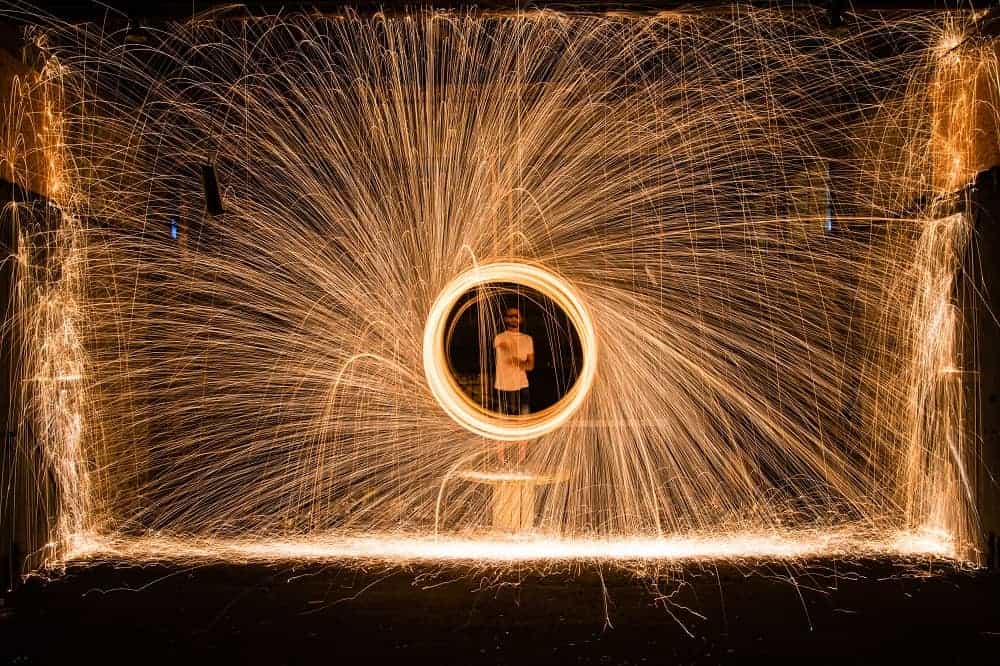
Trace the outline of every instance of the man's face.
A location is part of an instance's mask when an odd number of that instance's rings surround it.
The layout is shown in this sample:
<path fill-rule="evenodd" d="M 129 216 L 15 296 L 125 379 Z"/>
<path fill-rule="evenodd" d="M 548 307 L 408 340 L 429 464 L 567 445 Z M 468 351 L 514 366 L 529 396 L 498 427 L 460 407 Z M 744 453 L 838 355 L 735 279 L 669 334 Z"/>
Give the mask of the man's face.
<path fill-rule="evenodd" d="M 519 329 L 521 322 L 521 316 L 519 310 L 516 308 L 508 308 L 505 312 L 504 317 L 505 325 L 508 330 L 515 330 Z"/>

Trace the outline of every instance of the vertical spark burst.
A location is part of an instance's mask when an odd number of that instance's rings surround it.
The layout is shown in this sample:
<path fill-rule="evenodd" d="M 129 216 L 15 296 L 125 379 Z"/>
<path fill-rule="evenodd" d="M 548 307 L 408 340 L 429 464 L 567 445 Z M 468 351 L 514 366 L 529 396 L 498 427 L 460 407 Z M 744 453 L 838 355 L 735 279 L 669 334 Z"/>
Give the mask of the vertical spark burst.
<path fill-rule="evenodd" d="M 969 528 L 960 521 L 968 519 L 961 513 L 956 513 L 955 497 L 964 497 L 970 504 L 974 497 L 967 468 L 970 462 L 965 448 L 964 397 L 963 376 L 960 359 L 962 318 L 955 304 L 955 286 L 968 235 L 968 226 L 964 214 L 956 213 L 927 223 L 920 235 L 916 257 L 917 283 L 920 287 L 913 305 L 912 321 L 913 362 L 909 412 L 907 416 L 911 430 L 911 440 L 904 466 L 903 486 L 907 519 L 915 526 L 937 529 L 951 533 Z"/>
<path fill-rule="evenodd" d="M 26 496 L 42 510 L 44 525 L 29 524 L 26 529 L 56 536 L 48 545 L 56 548 L 43 552 L 42 558 L 58 558 L 75 536 L 91 531 L 94 512 L 90 474 L 93 448 L 87 449 L 86 353 L 81 335 L 86 248 L 80 222 L 69 211 L 77 208 L 64 178 L 73 171 L 65 162 L 62 91 L 59 61 L 52 57 L 34 79 L 14 80 L 13 104 L 4 126 L 18 134 L 10 138 L 3 165 L 12 182 L 34 184 L 49 193 L 48 201 L 15 202 L 8 205 L 4 222 L 12 226 L 14 278 L 10 295 L 11 317 L 5 323 L 5 343 L 16 342 L 20 355 L 14 362 L 11 410 L 18 412 L 13 419 L 15 436 L 6 455 L 25 465 L 35 491 Z M 24 509 L 16 505 L 27 498 L 16 495 L 9 509 L 33 516 L 34 507 Z"/>

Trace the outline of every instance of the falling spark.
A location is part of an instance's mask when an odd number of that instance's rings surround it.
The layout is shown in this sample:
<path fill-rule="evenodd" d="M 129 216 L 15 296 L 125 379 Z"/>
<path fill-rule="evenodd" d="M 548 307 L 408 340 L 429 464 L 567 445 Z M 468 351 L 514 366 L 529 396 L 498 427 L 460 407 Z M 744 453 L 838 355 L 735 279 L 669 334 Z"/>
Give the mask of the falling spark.
<path fill-rule="evenodd" d="M 500 15 L 430 12 L 394 17 L 208 14 L 151 32 L 152 44 L 128 44 L 122 34 L 51 22 L 34 36 L 47 61 L 37 80 L 19 82 L 39 140 L 6 142 L 1 167 L 21 180 L 43 174 L 53 206 L 41 213 L 18 206 L 18 319 L 24 351 L 20 405 L 57 488 L 51 557 L 450 560 L 804 558 L 854 553 L 967 557 L 974 542 L 960 330 L 953 288 L 970 230 L 965 215 L 942 215 L 943 202 L 974 175 L 969 80 L 997 70 L 993 52 L 953 38 L 971 15 L 941 13 L 858 19 L 834 33 L 821 26 L 822 14 L 736 8 L 711 14 L 572 16 L 546 11 Z M 462 400 L 449 376 L 438 333 L 449 307 L 490 267 L 492 280 L 528 279 L 567 312 L 583 342 L 583 372 L 565 400 L 546 414 L 507 423 Z M 537 533 L 506 539 L 490 532 L 490 484 L 520 475 L 547 480 L 536 496 Z M 497 469 L 494 439 L 529 440 L 528 471 Z M 226 213 L 205 214 L 198 165 L 216 166 Z M 44 159 L 6 149 L 36 144 Z"/>

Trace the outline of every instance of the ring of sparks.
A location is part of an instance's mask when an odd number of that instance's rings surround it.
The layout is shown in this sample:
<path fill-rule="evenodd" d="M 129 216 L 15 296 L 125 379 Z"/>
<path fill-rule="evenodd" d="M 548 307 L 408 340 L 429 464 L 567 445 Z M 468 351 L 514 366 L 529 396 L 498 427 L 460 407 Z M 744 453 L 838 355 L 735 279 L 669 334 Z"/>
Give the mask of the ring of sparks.
<path fill-rule="evenodd" d="M 426 320 L 423 339 L 423 363 L 428 386 L 443 410 L 456 422 L 473 433 L 496 440 L 519 441 L 537 438 L 563 425 L 582 405 L 594 381 L 596 370 L 597 341 L 593 323 L 581 298 L 570 284 L 555 274 L 532 264 L 512 262 L 497 262 L 474 267 L 462 273 L 445 286 L 432 306 Z M 445 343 L 447 320 L 456 303 L 464 294 L 482 285 L 497 282 L 513 283 L 534 289 L 548 297 L 564 311 L 579 336 L 582 352 L 582 361 L 579 376 L 568 392 L 554 405 L 534 413 L 516 416 L 500 416 L 478 404 L 465 394 L 456 382 L 449 366 Z"/>

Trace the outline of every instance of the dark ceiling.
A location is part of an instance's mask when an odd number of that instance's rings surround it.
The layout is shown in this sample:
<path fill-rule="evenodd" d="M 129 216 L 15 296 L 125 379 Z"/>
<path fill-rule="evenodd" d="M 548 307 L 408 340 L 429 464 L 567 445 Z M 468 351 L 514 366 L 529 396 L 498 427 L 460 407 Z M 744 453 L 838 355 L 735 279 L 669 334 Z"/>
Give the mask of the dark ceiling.
<path fill-rule="evenodd" d="M 791 11 L 817 7 L 830 12 L 832 25 L 840 25 L 844 13 L 895 12 L 959 8 L 976 9 L 997 8 L 1000 0 L 706 0 L 699 2 L 669 0 L 651 0 L 644 2 L 607 2 L 596 0 L 577 2 L 538 0 L 531 1 L 475 0 L 415 0 L 345 1 L 248 0 L 243 3 L 221 0 L 15 0 L 11 3 L 0 0 L 0 50 L 17 55 L 23 46 L 23 25 L 33 23 L 50 24 L 60 21 L 75 23 L 96 22 L 110 29 L 130 29 L 172 21 L 181 21 L 208 10 L 227 8 L 234 13 L 269 14 L 301 10 L 338 13 L 348 9 L 363 15 L 381 12 L 392 14 L 428 8 L 506 12 L 522 9 L 550 9 L 572 13 L 623 13 L 652 14 L 667 10 L 708 13 L 736 5 L 778 8 Z"/>
<path fill-rule="evenodd" d="M 335 12 L 349 7 L 361 13 L 371 13 L 379 11 L 395 12 L 424 7 L 449 8 L 453 9 L 470 8 L 497 11 L 531 8 L 548 8 L 574 12 L 607 12 L 611 11 L 654 12 L 669 9 L 708 9 L 738 3 L 713 0 L 706 2 L 606 2 L 594 1 L 584 2 L 548 1 L 524 2 L 439 0 L 435 2 L 416 0 L 384 0 L 380 2 L 333 2 L 321 0 L 298 2 L 287 0 L 256 0 L 245 3 L 251 11 L 275 12 L 302 9 Z M 168 0 L 157 2 L 130 0 L 58 0 L 47 2 L 42 0 L 36 4 L 52 16 L 71 21 L 100 21 L 130 18 L 150 22 L 190 18 L 193 14 L 234 3 L 215 0 Z M 962 2 L 954 0 L 820 0 L 815 2 L 784 0 L 746 2 L 738 4 L 789 8 L 813 5 L 828 8 L 831 2 L 847 11 L 853 9 L 857 11 L 939 9 L 963 7 L 985 8 L 997 4 L 996 0 L 990 1 L 977 0 Z"/>

